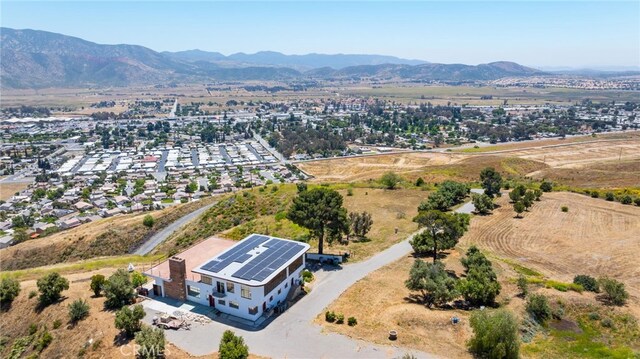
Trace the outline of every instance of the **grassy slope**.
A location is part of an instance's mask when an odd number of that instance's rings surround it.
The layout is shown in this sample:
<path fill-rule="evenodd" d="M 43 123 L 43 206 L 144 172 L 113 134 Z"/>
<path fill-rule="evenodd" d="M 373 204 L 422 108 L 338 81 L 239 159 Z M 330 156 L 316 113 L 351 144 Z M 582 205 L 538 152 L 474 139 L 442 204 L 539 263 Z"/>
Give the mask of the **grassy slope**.
<path fill-rule="evenodd" d="M 43 238 L 27 241 L 5 249 L 0 250 L 0 261 L 3 271 L 30 268 L 97 257 L 127 254 L 141 242 L 180 217 L 215 200 L 215 198 L 211 197 L 203 200 L 182 205 L 173 206 L 159 211 L 118 216 L 101 220 L 87 224 Z M 143 217 L 150 213 L 155 219 L 154 227 L 150 229 L 142 224 Z"/>

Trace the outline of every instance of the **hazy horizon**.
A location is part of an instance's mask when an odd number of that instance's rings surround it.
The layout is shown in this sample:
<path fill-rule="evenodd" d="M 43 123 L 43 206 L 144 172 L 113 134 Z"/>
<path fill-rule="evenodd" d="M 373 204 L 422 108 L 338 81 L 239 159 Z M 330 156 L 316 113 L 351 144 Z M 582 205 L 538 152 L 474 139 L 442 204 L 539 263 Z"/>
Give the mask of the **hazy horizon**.
<path fill-rule="evenodd" d="M 262 51 L 274 51 L 289 55 L 320 54 L 375 54 L 440 63 L 478 64 L 499 61 L 510 61 L 537 68 L 556 68 L 631 69 L 640 67 L 640 1 L 616 2 L 581 1 L 559 2 L 538 1 L 486 2 L 482 1 L 464 2 L 290 2 L 133 2 L 121 1 L 111 2 L 3 1 L 0 21 L 4 27 L 50 31 L 102 44 L 130 44 L 144 46 L 156 51 L 184 51 L 197 49 L 227 55 L 241 52 L 250 54 Z"/>

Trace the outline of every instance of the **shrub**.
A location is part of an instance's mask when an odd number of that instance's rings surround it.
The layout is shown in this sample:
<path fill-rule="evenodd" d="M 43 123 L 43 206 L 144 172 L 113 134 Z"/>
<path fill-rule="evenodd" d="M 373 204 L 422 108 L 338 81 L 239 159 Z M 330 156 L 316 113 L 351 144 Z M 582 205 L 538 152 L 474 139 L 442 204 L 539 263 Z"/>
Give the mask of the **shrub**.
<path fill-rule="evenodd" d="M 592 198 L 599 198 L 599 192 L 597 191 L 592 191 L 591 194 L 590 194 Z"/>
<path fill-rule="evenodd" d="M 470 352 L 480 358 L 498 358 L 515 359 L 519 357 L 519 351 L 520 341 L 518 335 L 518 323 L 515 317 L 507 310 L 502 309 L 492 312 L 486 310 L 476 311 L 471 315 L 470 322 L 474 335 L 467 344 Z"/>
<path fill-rule="evenodd" d="M 38 352 L 42 352 L 45 348 L 49 346 L 49 345 L 53 340 L 53 338 L 51 334 L 46 330 L 45 330 L 35 344 L 35 350 Z"/>
<path fill-rule="evenodd" d="M 53 329 L 57 329 L 61 327 L 62 323 L 63 322 L 59 319 L 55 319 L 57 320 L 54 320 L 53 325 Z"/>
<path fill-rule="evenodd" d="M 568 212 L 569 208 L 566 206 L 562 206 L 561 209 L 562 212 Z"/>
<path fill-rule="evenodd" d="M 37 286 L 40 293 L 39 299 L 40 305 L 46 306 L 55 302 L 59 299 L 62 291 L 69 289 L 69 283 L 67 279 L 61 276 L 56 272 L 52 272 L 37 280 Z"/>
<path fill-rule="evenodd" d="M 547 181 L 543 181 L 540 186 L 540 190 L 541 190 L 544 192 L 551 192 L 553 188 L 553 187 L 552 183 Z"/>
<path fill-rule="evenodd" d="M 226 330 L 223 334 L 219 347 L 218 356 L 219 359 L 244 359 L 248 358 L 249 354 L 249 350 L 248 346 L 244 343 L 244 339 L 240 336 L 236 336 L 232 331 Z"/>
<path fill-rule="evenodd" d="M 334 322 L 336 319 L 336 314 L 332 311 L 329 311 L 325 312 L 325 320 L 328 322 Z"/>
<path fill-rule="evenodd" d="M 593 312 L 589 313 L 589 319 L 592 320 L 600 320 L 601 318 L 600 314 L 596 312 Z"/>
<path fill-rule="evenodd" d="M 143 221 L 143 225 L 149 228 L 153 227 L 155 220 L 150 214 L 148 214 L 144 216 Z"/>
<path fill-rule="evenodd" d="M 354 317 L 349 317 L 347 321 L 347 322 L 349 326 L 353 326 L 357 325 L 357 319 Z"/>
<path fill-rule="evenodd" d="M 10 305 L 20 292 L 20 283 L 14 278 L 9 277 L 4 275 L 0 281 L 0 308 L 4 308 L 6 306 Z"/>
<path fill-rule="evenodd" d="M 313 273 L 306 269 L 302 271 L 302 273 L 303 281 L 307 283 L 312 281 L 314 278 L 314 277 Z"/>
<path fill-rule="evenodd" d="M 38 327 L 35 323 L 31 323 L 29 326 L 29 335 L 32 335 L 36 333 L 38 329 Z"/>
<path fill-rule="evenodd" d="M 613 320 L 610 318 L 603 318 L 600 323 L 603 327 L 608 328 L 612 328 L 614 325 Z"/>
<path fill-rule="evenodd" d="M 608 201 L 614 201 L 615 197 L 613 193 L 611 192 L 607 192 L 605 195 L 605 199 Z"/>
<path fill-rule="evenodd" d="M 401 178 L 396 173 L 392 172 L 387 172 L 381 177 L 380 181 L 384 186 L 387 189 L 395 189 L 400 182 L 401 182 Z"/>
<path fill-rule="evenodd" d="M 115 327 L 118 329 L 123 330 L 125 334 L 129 337 L 131 337 L 137 332 L 141 329 L 141 322 L 140 320 L 144 317 L 146 313 L 141 305 L 135 305 L 132 310 L 128 305 L 123 307 L 116 313 L 115 320 Z"/>
<path fill-rule="evenodd" d="M 352 188 L 348 188 L 347 191 L 347 196 L 353 196 L 353 190 Z"/>
<path fill-rule="evenodd" d="M 162 329 L 145 326 L 135 334 L 135 341 L 138 346 L 137 357 L 145 359 L 162 358 L 164 354 L 165 344 L 165 337 L 164 332 Z"/>
<path fill-rule="evenodd" d="M 538 294 L 532 294 L 528 299 L 526 305 L 526 310 L 529 314 L 533 316 L 535 320 L 541 324 L 543 324 L 552 316 L 551 309 L 547 300 L 546 296 Z"/>
<path fill-rule="evenodd" d="M 578 275 L 574 277 L 573 282 L 575 284 L 581 285 L 584 289 L 584 290 L 592 292 L 599 292 L 599 286 L 598 281 L 594 278 L 590 276 L 586 275 Z"/>
<path fill-rule="evenodd" d="M 105 276 L 100 274 L 96 274 L 91 277 L 91 281 L 90 286 L 91 290 L 93 291 L 95 296 L 99 296 L 106 281 Z"/>
<path fill-rule="evenodd" d="M 137 271 L 135 271 L 131 274 L 130 279 L 131 277 L 131 282 L 134 288 L 137 288 L 143 285 L 143 284 L 147 283 L 148 279 L 146 276 L 141 273 Z"/>
<path fill-rule="evenodd" d="M 634 202 L 636 206 L 640 206 L 640 197 L 638 197 L 634 199 Z"/>
<path fill-rule="evenodd" d="M 344 314 L 340 314 L 342 313 L 336 315 L 336 324 L 343 324 L 344 322 Z"/>
<path fill-rule="evenodd" d="M 420 187 L 424 185 L 425 181 L 420 177 L 416 180 L 415 185 L 416 187 Z"/>
<path fill-rule="evenodd" d="M 625 288 L 624 284 L 614 279 L 605 278 L 601 278 L 599 281 L 600 287 L 604 293 L 604 300 L 611 304 L 620 306 L 625 304 L 629 296 Z"/>
<path fill-rule="evenodd" d="M 521 274 L 517 280 L 517 285 L 519 289 L 522 296 L 522 297 L 526 297 L 528 294 L 528 282 L 525 276 L 522 275 Z"/>
<path fill-rule="evenodd" d="M 112 309 L 118 309 L 125 305 L 130 304 L 135 296 L 134 288 L 128 273 L 124 269 L 119 269 L 104 283 L 103 290 L 106 297 L 105 306 Z"/>
<path fill-rule="evenodd" d="M 86 301 L 82 299 L 77 299 L 69 305 L 69 316 L 70 320 L 74 323 L 79 321 L 85 318 L 89 315 L 89 311 L 90 307 Z"/>
<path fill-rule="evenodd" d="M 28 298 L 31 299 L 37 296 L 37 291 L 33 290 L 29 292 Z"/>
<path fill-rule="evenodd" d="M 625 195 L 620 199 L 620 203 L 627 205 L 631 204 L 632 202 L 633 201 L 631 196 L 627 195 Z"/>

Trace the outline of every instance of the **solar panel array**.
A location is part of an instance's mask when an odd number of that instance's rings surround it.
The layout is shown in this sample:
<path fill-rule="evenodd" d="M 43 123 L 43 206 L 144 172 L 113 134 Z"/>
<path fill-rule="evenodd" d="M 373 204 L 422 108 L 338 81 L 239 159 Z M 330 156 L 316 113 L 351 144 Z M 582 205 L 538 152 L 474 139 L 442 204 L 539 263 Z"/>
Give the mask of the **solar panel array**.
<path fill-rule="evenodd" d="M 274 238 L 263 245 L 269 249 L 256 256 L 231 276 L 246 280 L 251 280 L 262 281 L 272 274 L 276 270 L 278 269 L 304 248 L 304 246 L 298 243 L 281 240 Z"/>
<path fill-rule="evenodd" d="M 259 235 L 253 235 L 240 244 L 232 248 L 215 259 L 202 266 L 201 269 L 211 272 L 217 273 L 229 265 L 234 262 L 243 263 L 251 257 L 248 252 L 270 239 L 270 237 Z"/>

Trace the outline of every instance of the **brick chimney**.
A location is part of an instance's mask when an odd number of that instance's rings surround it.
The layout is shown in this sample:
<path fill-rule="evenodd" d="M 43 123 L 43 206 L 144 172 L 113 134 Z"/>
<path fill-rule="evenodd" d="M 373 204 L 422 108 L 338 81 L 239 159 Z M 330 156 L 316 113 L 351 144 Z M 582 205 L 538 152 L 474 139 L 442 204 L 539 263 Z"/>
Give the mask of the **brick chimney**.
<path fill-rule="evenodd" d="M 185 282 L 186 276 L 186 263 L 184 259 L 177 257 L 171 257 L 169 260 L 169 275 L 170 281 L 165 281 L 164 286 L 165 294 L 169 297 L 175 299 L 182 300 L 182 301 L 186 300 L 186 286 Z"/>

